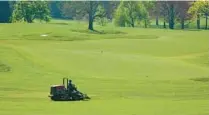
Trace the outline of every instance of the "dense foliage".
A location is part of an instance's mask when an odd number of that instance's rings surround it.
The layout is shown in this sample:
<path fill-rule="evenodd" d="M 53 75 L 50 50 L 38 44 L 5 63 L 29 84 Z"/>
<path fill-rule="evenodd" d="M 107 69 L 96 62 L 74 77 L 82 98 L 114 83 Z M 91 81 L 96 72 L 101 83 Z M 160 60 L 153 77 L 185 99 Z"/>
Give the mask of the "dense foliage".
<path fill-rule="evenodd" d="M 197 28 L 200 28 L 200 16 L 204 16 L 206 18 L 206 22 L 205 29 L 207 29 L 207 24 L 208 26 L 207 20 L 208 22 L 209 8 L 209 1 L 197 1 L 196 3 L 195 1 L 189 9 L 188 13 L 192 14 L 194 18 L 197 18 Z"/>
<path fill-rule="evenodd" d="M 48 3 L 44 1 L 19 1 L 14 5 L 14 9 L 12 15 L 12 22 L 24 21 L 30 23 L 32 23 L 34 19 L 37 19 L 42 20 L 47 22 L 50 21 L 50 11 L 48 5 Z"/>
<path fill-rule="evenodd" d="M 116 25 L 123 26 L 128 26 L 135 27 L 135 23 L 138 22 L 142 21 L 140 20 L 144 20 L 148 19 L 148 14 L 147 10 L 144 5 L 139 3 L 135 1 L 125 1 L 121 2 L 117 10 L 116 9 L 115 20 Z"/>

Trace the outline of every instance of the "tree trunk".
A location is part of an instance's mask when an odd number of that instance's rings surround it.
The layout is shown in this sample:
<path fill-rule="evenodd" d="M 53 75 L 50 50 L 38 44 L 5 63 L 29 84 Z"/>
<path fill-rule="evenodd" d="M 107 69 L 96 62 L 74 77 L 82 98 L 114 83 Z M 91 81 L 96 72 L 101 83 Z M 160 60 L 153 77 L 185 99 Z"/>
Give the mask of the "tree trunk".
<path fill-rule="evenodd" d="M 166 28 L 166 22 L 164 20 L 164 26 L 162 27 Z"/>
<path fill-rule="evenodd" d="M 164 14 L 164 20 L 163 27 L 166 28 L 166 18 Z"/>
<path fill-rule="evenodd" d="M 156 26 L 158 26 L 159 25 L 158 16 L 156 16 Z"/>
<path fill-rule="evenodd" d="M 206 13 L 206 23 L 205 28 L 207 31 L 208 19 L 208 15 Z"/>
<path fill-rule="evenodd" d="M 135 24 L 134 26 L 134 20 L 135 19 L 131 18 L 131 25 L 134 29 Z"/>
<path fill-rule="evenodd" d="M 90 5 L 89 14 L 89 24 L 88 29 L 90 30 L 94 30 L 93 27 L 93 19 L 94 21 L 93 16 L 93 10 L 92 12 L 93 8 L 93 3 L 94 2 L 90 1 Z"/>
<path fill-rule="evenodd" d="M 144 21 L 145 25 L 145 28 L 147 28 L 147 20 Z"/>
<path fill-rule="evenodd" d="M 89 24 L 88 29 L 90 30 L 94 30 L 93 27 L 93 17 L 91 16 L 89 16 Z"/>
<path fill-rule="evenodd" d="M 182 16 L 181 21 L 181 29 L 184 29 L 184 18 Z"/>
<path fill-rule="evenodd" d="M 200 29 L 200 16 L 201 15 L 197 14 L 197 29 Z"/>
<path fill-rule="evenodd" d="M 26 22 L 31 23 L 34 21 L 30 18 L 26 18 Z"/>
<path fill-rule="evenodd" d="M 169 18 L 169 27 L 170 29 L 174 29 L 174 5 L 172 4 L 170 5 Z"/>

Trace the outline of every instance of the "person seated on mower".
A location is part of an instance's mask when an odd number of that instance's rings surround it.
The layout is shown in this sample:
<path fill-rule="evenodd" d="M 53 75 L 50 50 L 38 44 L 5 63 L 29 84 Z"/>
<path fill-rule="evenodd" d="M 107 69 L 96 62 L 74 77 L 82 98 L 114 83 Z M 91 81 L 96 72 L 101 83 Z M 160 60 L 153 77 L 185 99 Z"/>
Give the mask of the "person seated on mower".
<path fill-rule="evenodd" d="M 75 85 L 73 83 L 72 85 L 72 80 L 69 80 L 69 82 L 68 87 L 71 92 L 73 91 L 77 91 L 77 89 Z"/>

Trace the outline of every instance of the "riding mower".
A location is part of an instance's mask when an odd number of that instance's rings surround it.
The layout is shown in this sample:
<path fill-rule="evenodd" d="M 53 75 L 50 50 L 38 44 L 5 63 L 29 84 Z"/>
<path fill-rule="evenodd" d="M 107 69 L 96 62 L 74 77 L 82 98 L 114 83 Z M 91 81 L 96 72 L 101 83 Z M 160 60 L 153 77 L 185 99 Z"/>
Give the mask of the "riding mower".
<path fill-rule="evenodd" d="M 80 90 L 79 92 L 75 86 L 74 90 L 73 90 L 70 88 L 71 84 L 70 80 L 67 78 L 63 78 L 63 84 L 61 85 L 52 85 L 50 89 L 50 94 L 51 95 L 47 96 L 51 98 L 51 100 L 56 101 L 75 101 L 88 100 L 91 98 L 86 95 L 88 94 L 81 93 Z"/>

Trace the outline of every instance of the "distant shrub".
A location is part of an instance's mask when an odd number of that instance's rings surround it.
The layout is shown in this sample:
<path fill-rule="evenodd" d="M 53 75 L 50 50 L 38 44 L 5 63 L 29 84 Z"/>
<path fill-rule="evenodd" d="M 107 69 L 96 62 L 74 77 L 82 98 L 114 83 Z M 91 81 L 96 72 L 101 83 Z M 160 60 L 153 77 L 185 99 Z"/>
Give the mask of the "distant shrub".
<path fill-rule="evenodd" d="M 109 21 L 106 17 L 101 17 L 103 18 L 96 18 L 95 20 L 98 25 L 105 26 L 107 25 Z"/>
<path fill-rule="evenodd" d="M 7 72 L 11 70 L 12 69 L 8 66 L 4 64 L 0 63 L 0 72 Z"/>

